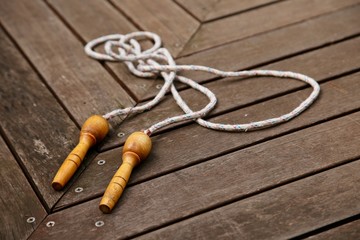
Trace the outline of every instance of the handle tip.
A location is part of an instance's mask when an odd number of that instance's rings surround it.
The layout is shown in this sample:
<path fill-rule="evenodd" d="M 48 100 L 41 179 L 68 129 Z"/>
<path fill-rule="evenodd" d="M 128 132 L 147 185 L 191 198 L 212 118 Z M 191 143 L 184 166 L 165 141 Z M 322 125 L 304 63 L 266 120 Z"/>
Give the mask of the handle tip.
<path fill-rule="evenodd" d="M 110 213 L 115 205 L 115 203 L 112 199 L 107 197 L 103 197 L 99 205 L 99 209 L 104 213 L 106 214 Z"/>
<path fill-rule="evenodd" d="M 62 190 L 64 186 L 60 183 L 58 182 L 52 182 L 52 186 L 54 190 L 58 191 Z"/>

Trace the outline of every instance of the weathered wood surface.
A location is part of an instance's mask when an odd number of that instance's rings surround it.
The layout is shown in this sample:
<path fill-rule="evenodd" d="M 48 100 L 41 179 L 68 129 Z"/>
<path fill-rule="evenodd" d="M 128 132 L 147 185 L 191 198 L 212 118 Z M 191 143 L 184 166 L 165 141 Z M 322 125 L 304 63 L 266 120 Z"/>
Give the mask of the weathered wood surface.
<path fill-rule="evenodd" d="M 302 114 L 302 118 L 297 118 L 285 124 L 264 130 L 245 133 L 227 133 L 207 130 L 194 124 L 153 137 L 153 151 L 148 158 L 135 169 L 130 180 L 131 185 L 193 164 L 201 162 L 219 155 L 263 141 L 295 130 L 360 108 L 360 101 L 358 97 L 358 86 L 360 88 L 359 73 L 348 77 L 323 84 L 321 97 L 312 108 Z M 121 162 L 121 147 L 98 155 L 76 182 L 59 202 L 56 208 L 62 207 L 102 194 L 108 183 Z M 229 123 L 246 122 L 277 116 L 284 113 L 297 105 L 311 92 L 307 89 L 238 110 L 212 119 L 216 122 L 225 122 Z M 79 194 L 73 190 L 77 187 L 82 187 L 86 190 Z M 106 160 L 106 164 L 101 166 L 97 165 L 97 161 L 102 159 Z"/>
<path fill-rule="evenodd" d="M 360 33 L 360 25 L 355 23 L 360 22 L 360 5 L 347 8 L 296 24 L 292 25 L 265 33 L 246 39 L 227 44 L 179 59 L 177 64 L 192 64 L 203 65 L 218 68 L 224 70 L 238 70 L 252 68 L 280 59 L 288 57 L 294 54 L 310 50 Z M 212 75 L 196 72 L 198 73 L 187 73 L 186 76 L 195 78 L 201 81 L 208 80 L 215 77 Z"/>
<path fill-rule="evenodd" d="M 207 239 L 208 236 L 212 236 L 225 239 L 232 239 L 236 238 L 247 239 L 288 239 L 296 236 L 304 232 L 310 231 L 345 218 L 360 212 L 360 196 L 358 193 L 360 189 L 360 160 L 357 161 L 322 173 L 275 189 L 258 195 L 197 216 L 142 237 L 142 239 L 185 239 L 189 238 L 202 239 Z"/>
<path fill-rule="evenodd" d="M 46 215 L 46 212 L 36 195 L 33 191 L 29 183 L 15 159 L 2 138 L 0 136 L 0 159 L 1 163 L 0 172 L 1 181 L 0 194 L 0 212 L 1 210 L 0 219 L 0 239 L 27 239 L 32 232 L 37 228 Z M 35 221 L 29 224 L 26 220 L 30 217 L 34 217 Z"/>
<path fill-rule="evenodd" d="M 6 33 L 0 30 L 0 131 L 7 144 L 0 139 L 0 159 L 7 155 L 0 173 L 5 180 L 0 190 L 2 202 L 13 199 L 9 206 L 2 204 L 1 238 L 61 239 L 65 238 L 88 239 L 120 239 L 131 236 L 154 239 L 163 238 L 248 238 L 281 238 L 314 236 L 320 238 L 356 238 L 360 209 L 358 196 L 360 159 L 359 144 L 360 101 L 359 96 L 360 5 L 358 0 L 335 1 L 297 0 L 288 1 L 260 0 L 229 1 L 197 0 L 156 1 L 82 0 L 74 2 L 67 0 L 27 1 L 15 0 L 3 2 L 0 8 L 1 27 Z M 162 130 L 152 137 L 153 147 L 151 155 L 134 170 L 128 187 L 111 215 L 103 215 L 98 208 L 101 196 L 121 161 L 121 144 L 131 132 L 140 130 L 167 117 L 180 114 L 180 110 L 169 96 L 150 112 L 128 117 L 123 124 L 121 118 L 114 120 L 109 136 L 98 149 L 101 153 L 92 150 L 63 192 L 53 192 L 50 183 L 57 169 L 78 140 L 78 128 L 92 113 L 101 114 L 115 108 L 140 104 L 153 97 L 161 80 L 140 79 L 131 75 L 122 64 L 101 62 L 88 58 L 82 48 L 87 41 L 105 34 L 133 32 L 138 30 L 154 31 L 159 34 L 179 64 L 199 64 L 226 70 L 261 69 L 289 70 L 304 73 L 316 79 L 322 86 L 321 96 L 310 109 L 286 124 L 255 132 L 231 134 L 204 129 L 191 122 L 177 124 Z M 183 74 L 204 84 L 216 93 L 220 102 L 208 118 L 216 122 L 241 123 L 278 116 L 291 110 L 307 97 L 311 90 L 299 81 L 270 78 L 222 79 L 198 72 Z M 207 98 L 179 84 L 182 95 L 195 110 L 206 104 Z M 37 218 L 34 224 L 25 223 L 30 214 Z M 96 227 L 95 222 L 104 220 L 105 226 Z M 48 221 L 55 221 L 55 226 L 47 226 Z M 105 164 L 98 164 L 98 160 L 106 160 Z M 75 191 L 80 186 L 84 191 Z"/>
<path fill-rule="evenodd" d="M 135 103 L 122 88 L 100 64 L 92 59 L 88 58 L 84 52 L 82 44 L 60 20 L 46 5 L 43 1 L 25 1 L 16 0 L 12 1 L 2 1 L 0 11 L 0 20 L 5 28 L 17 42 L 35 67 L 45 80 L 52 90 L 61 101 L 80 126 L 92 114 L 105 113 L 113 109 L 127 106 L 131 106 Z"/>
<path fill-rule="evenodd" d="M 360 50 L 360 38 L 356 38 L 324 48 L 261 67 L 263 69 L 286 69 L 297 72 L 301 72 L 311 76 L 319 82 L 353 71 L 359 67 L 360 57 L 358 53 Z M 268 78 L 249 79 L 245 80 L 234 78 L 215 81 L 204 85 L 213 91 L 218 97 L 219 103 L 209 116 L 226 112 L 230 110 L 235 109 L 294 90 L 304 84 L 298 81 Z M 177 106 L 174 100 L 169 96 L 157 106 L 150 111 L 129 117 L 120 125 L 111 132 L 103 143 L 100 148 L 101 151 L 121 145 L 129 134 L 133 132 L 149 126 L 168 117 L 183 114 L 183 112 Z M 208 101 L 206 97 L 191 89 L 182 91 L 181 95 L 188 103 L 192 109 L 197 110 L 206 105 Z M 117 136 L 119 132 L 125 133 L 122 137 Z M 178 126 L 185 123 L 181 123 L 174 126 Z M 329 61 L 330 58 L 335 61 Z"/>
<path fill-rule="evenodd" d="M 244 0 L 240 1 L 236 0 L 228 0 L 224 1 L 212 0 L 176 0 L 179 4 L 185 8 L 190 12 L 198 19 L 201 21 L 207 21 L 212 20 L 241 12 L 242 12 L 266 5 L 267 4 L 277 2 L 277 0 Z"/>
<path fill-rule="evenodd" d="M 360 21 L 358 12 L 360 8 L 349 9 L 331 14 L 326 15 L 297 24 L 263 34 L 244 40 L 227 45 L 187 57 L 179 59 L 179 63 L 188 64 L 201 64 L 216 67 L 227 70 L 235 70 L 249 68 L 309 49 L 333 42 L 358 33 L 360 32 L 360 25 L 355 23 Z M 51 0 L 50 3 L 56 10 L 74 29 L 86 42 L 101 35 L 115 33 L 126 33 L 130 31 L 134 31 L 134 27 L 122 16 L 117 13 L 109 4 L 91 0 L 85 4 L 81 0 L 74 4 L 72 1 L 63 1 Z M 106 63 L 116 75 L 119 80 L 125 85 L 138 101 L 140 101 L 154 97 L 158 90 L 156 86 L 162 83 L 162 80 L 142 79 L 132 76 L 123 64 L 119 63 Z M 200 82 L 215 77 L 210 75 L 195 73 L 185 74 L 188 76 L 193 76 Z M 161 36 L 165 45 L 168 40 L 166 36 Z M 79 12 L 81 13 L 81 18 L 77 17 Z M 340 17 L 343 21 L 337 21 Z M 286 39 L 289 41 L 282 41 Z"/>
<path fill-rule="evenodd" d="M 46 204 L 48 208 L 52 208 L 64 192 L 56 192 L 50 188 L 51 180 L 60 164 L 77 141 L 78 135 L 78 129 L 65 112 L 28 63 L 11 42 L 2 30 L 0 30 L 0 80 L 1 84 L 0 91 L 0 121 L 2 129 L 19 159 L 26 169 L 28 175 Z"/>
<path fill-rule="evenodd" d="M 229 154 L 146 182 L 127 189 L 119 203 L 111 215 L 103 215 L 97 210 L 99 198 L 53 214 L 45 220 L 59 222 L 59 227 L 48 229 L 43 223 L 34 235 L 34 239 L 39 237 L 56 239 L 80 236 L 93 239 L 108 238 L 122 238 L 153 229 L 240 198 L 255 194 L 315 172 L 335 166 L 360 157 L 360 152 L 358 148 L 358 141 L 353 140 L 360 138 L 360 112 L 316 126 L 246 149 Z M 297 219 L 295 214 L 290 213 L 279 219 L 286 221 L 302 221 L 307 226 L 297 228 L 297 223 L 292 226 L 298 232 L 316 228 L 311 224 L 316 220 L 321 224 L 330 223 L 343 217 L 360 211 L 360 200 L 358 195 L 360 175 L 356 174 L 360 168 L 360 162 L 350 167 L 345 167 L 341 174 L 329 174 L 328 183 L 323 186 L 325 190 L 325 200 L 336 201 L 328 210 L 328 215 L 325 206 L 320 202 L 324 198 L 323 194 L 315 195 L 312 201 L 310 196 L 322 189 L 320 180 L 315 186 L 311 187 L 313 181 L 305 179 L 293 185 L 301 185 L 292 190 L 292 184 L 286 186 L 282 197 L 273 198 L 258 196 L 253 198 L 263 199 L 264 205 L 277 206 L 264 220 L 277 218 L 282 205 L 290 206 L 291 195 L 286 189 L 295 193 L 303 187 L 292 206 L 299 211 L 306 204 L 313 204 L 308 213 L 314 220 L 307 222 L 305 217 Z M 178 238 L 190 238 L 184 234 L 199 234 L 207 232 L 185 225 L 187 230 L 183 230 Z M 101 229 L 97 230 L 93 223 L 101 219 L 105 224 Z M 276 196 L 281 190 L 274 189 L 264 195 Z M 262 231 L 269 230 L 277 224 L 270 226 L 260 223 Z M 233 217 L 227 209 L 223 219 Z M 246 209 L 242 207 L 233 209 L 237 214 L 241 214 L 241 209 Z M 252 201 L 253 197 L 243 201 L 239 205 Z M 211 225 L 204 224 L 207 231 L 211 231 Z M 248 234 L 257 234 L 250 229 L 246 229 Z M 206 218 L 199 215 L 199 219 L 204 223 Z M 208 218 L 212 221 L 212 214 L 208 213 Z M 226 229 L 228 222 L 222 222 Z M 322 209 L 321 214 L 315 209 Z M 304 188 L 302 182 L 309 186 Z M 289 230 L 283 226 L 282 231 Z M 354 201 L 343 201 L 350 198 Z M 253 208 L 254 216 L 257 209 Z M 241 230 L 241 224 L 237 229 Z"/>
<path fill-rule="evenodd" d="M 140 28 L 147 31 L 156 32 L 164 41 L 163 45 L 176 57 L 182 50 L 185 44 L 189 42 L 190 39 L 197 30 L 200 25 L 200 23 L 187 13 L 173 1 L 153 0 L 155 1 L 127 0 L 112 0 L 113 3 L 127 16 L 133 21 L 137 23 Z"/>
<path fill-rule="evenodd" d="M 182 55 L 186 55 L 228 43 L 237 40 L 252 36 L 257 34 L 286 26 L 292 24 L 327 13 L 335 11 L 339 9 L 359 3 L 359 0 L 346 0 L 342 1 L 334 0 L 326 0 L 322 1 L 312 0 L 297 0 L 293 1 L 284 1 L 255 10 L 236 15 L 216 21 L 203 24 L 187 44 L 181 54 Z M 271 21 L 269 21 L 269 16 L 271 16 Z M 251 22 L 247 20 L 251 18 Z"/>
<path fill-rule="evenodd" d="M 307 239 L 316 240 L 333 240 L 354 239 L 360 239 L 360 220 L 356 220 L 354 221 L 337 227 L 307 238 Z"/>

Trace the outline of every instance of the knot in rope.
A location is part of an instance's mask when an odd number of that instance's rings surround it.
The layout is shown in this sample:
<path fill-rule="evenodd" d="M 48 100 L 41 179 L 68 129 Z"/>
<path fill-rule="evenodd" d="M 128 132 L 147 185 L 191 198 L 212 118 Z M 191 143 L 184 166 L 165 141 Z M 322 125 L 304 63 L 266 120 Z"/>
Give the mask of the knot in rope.
<path fill-rule="evenodd" d="M 99 60 L 124 62 L 131 73 L 139 77 L 146 78 L 153 78 L 160 75 L 163 79 L 164 83 L 155 97 L 150 101 L 140 106 L 118 109 L 105 114 L 103 118 L 110 119 L 119 115 L 127 115 L 131 113 L 139 113 L 150 109 L 159 103 L 169 90 L 176 102 L 185 114 L 168 118 L 153 125 L 144 131 L 149 136 L 156 131 L 166 126 L 177 122 L 189 120 L 194 120 L 200 125 L 207 128 L 224 131 L 247 131 L 272 126 L 289 120 L 298 115 L 311 105 L 320 93 L 320 85 L 313 79 L 305 75 L 288 71 L 261 70 L 239 71 L 223 71 L 205 66 L 191 65 L 176 65 L 175 61 L 167 49 L 161 47 L 161 39 L 157 34 L 150 32 L 133 32 L 125 35 L 119 34 L 114 34 L 100 37 L 89 42 L 85 47 L 85 52 L 91 57 Z M 240 77 L 263 76 L 286 78 L 290 78 L 305 82 L 312 86 L 313 90 L 309 97 L 303 101 L 300 105 L 290 112 L 279 117 L 243 124 L 227 124 L 215 123 L 201 119 L 205 116 L 215 107 L 217 100 L 215 94 L 207 88 L 192 80 L 183 76 L 179 75 L 179 71 L 201 71 L 210 73 L 222 77 Z M 174 84 L 175 80 L 185 84 L 194 89 L 204 94 L 209 99 L 209 103 L 199 111 L 192 111 L 181 97 L 178 92 Z M 139 41 L 141 40 L 151 40 L 153 44 L 150 48 L 143 50 Z M 105 53 L 96 52 L 93 48 L 103 43 Z"/>

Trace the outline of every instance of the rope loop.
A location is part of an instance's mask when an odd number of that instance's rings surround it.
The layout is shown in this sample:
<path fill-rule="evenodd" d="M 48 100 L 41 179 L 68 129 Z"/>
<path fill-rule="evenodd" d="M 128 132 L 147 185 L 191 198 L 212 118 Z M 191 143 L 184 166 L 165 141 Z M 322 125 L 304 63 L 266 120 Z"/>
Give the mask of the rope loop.
<path fill-rule="evenodd" d="M 223 71 L 205 66 L 191 65 L 176 65 L 175 61 L 168 50 L 165 48 L 161 48 L 161 39 L 157 34 L 150 32 L 134 32 L 123 35 L 121 34 L 114 34 L 100 37 L 89 42 L 85 47 L 85 52 L 91 57 L 98 60 L 109 61 L 117 61 L 124 62 L 131 73 L 139 77 L 146 78 L 153 78 L 160 75 L 165 82 L 157 94 L 151 101 L 139 106 L 121 109 L 117 109 L 104 115 L 104 118 L 109 119 L 119 115 L 127 115 L 131 113 L 138 113 L 149 110 L 160 102 L 169 90 L 176 102 L 185 114 L 168 118 L 153 125 L 144 131 L 149 136 L 153 133 L 166 126 L 175 123 L 188 120 L 194 120 L 200 125 L 207 128 L 223 131 L 248 131 L 273 126 L 288 121 L 297 116 L 311 105 L 319 95 L 320 91 L 320 86 L 315 80 L 305 75 L 288 71 L 262 70 L 236 71 Z M 227 124 L 215 123 L 201 119 L 203 118 L 214 108 L 217 102 L 215 94 L 207 88 L 192 80 L 178 74 L 181 71 L 200 71 L 207 72 L 222 77 L 243 77 L 266 76 L 282 78 L 289 78 L 305 82 L 310 85 L 313 89 L 312 93 L 297 107 L 290 112 L 279 117 L 243 124 Z M 209 103 L 199 111 L 192 111 L 186 103 L 181 97 L 174 84 L 175 80 L 187 85 L 205 95 L 209 99 Z M 139 41 L 150 40 L 153 44 L 150 48 L 143 50 Z M 95 52 L 94 47 L 103 44 L 105 53 Z"/>

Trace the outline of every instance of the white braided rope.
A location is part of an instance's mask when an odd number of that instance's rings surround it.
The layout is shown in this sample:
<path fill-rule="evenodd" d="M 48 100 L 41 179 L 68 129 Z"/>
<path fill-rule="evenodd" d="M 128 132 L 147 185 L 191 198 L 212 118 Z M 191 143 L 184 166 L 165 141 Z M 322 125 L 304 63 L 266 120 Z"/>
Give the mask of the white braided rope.
<path fill-rule="evenodd" d="M 159 103 L 165 95 L 169 88 L 176 102 L 186 114 L 168 118 L 153 125 L 144 131 L 149 135 L 166 126 L 178 122 L 188 120 L 194 120 L 203 127 L 224 131 L 246 131 L 273 126 L 291 119 L 297 116 L 312 104 L 319 94 L 320 90 L 319 84 L 313 79 L 302 74 L 288 71 L 261 70 L 239 71 L 235 72 L 229 71 L 223 71 L 204 66 L 190 65 L 177 65 L 169 52 L 166 48 L 161 48 L 161 39 L 157 34 L 149 32 L 135 32 L 124 35 L 118 34 L 103 36 L 89 42 L 85 47 L 86 53 L 91 57 L 99 60 L 114 61 L 123 61 L 134 75 L 145 78 L 154 77 L 160 74 L 164 80 L 164 84 L 155 97 L 147 103 L 139 106 L 121 109 L 117 109 L 104 115 L 103 118 L 110 119 L 119 115 L 127 115 L 131 113 L 139 113 L 150 109 Z M 205 116 L 215 107 L 217 100 L 215 95 L 207 88 L 188 78 L 179 75 L 178 71 L 204 71 L 222 77 L 234 77 L 267 76 L 285 78 L 290 78 L 305 82 L 312 86 L 313 90 L 309 97 L 306 99 L 297 107 L 290 112 L 279 117 L 243 124 L 223 124 L 210 122 L 202 119 Z M 195 112 L 191 110 L 179 94 L 174 84 L 175 79 L 202 93 L 208 97 L 209 103 L 202 109 Z M 146 50 L 142 50 L 138 40 L 149 39 L 153 41 L 153 46 Z M 94 47 L 104 43 L 105 54 L 94 51 Z M 164 65 L 158 62 L 164 62 Z"/>

